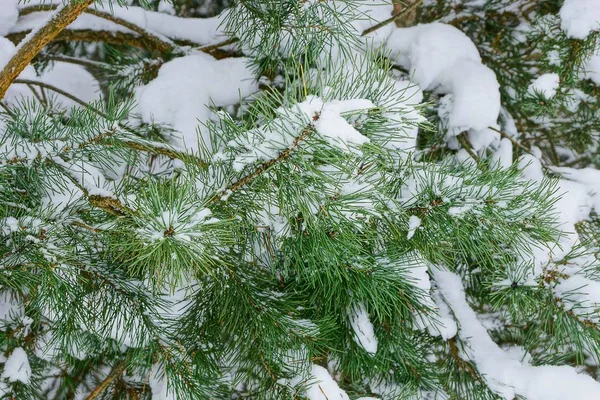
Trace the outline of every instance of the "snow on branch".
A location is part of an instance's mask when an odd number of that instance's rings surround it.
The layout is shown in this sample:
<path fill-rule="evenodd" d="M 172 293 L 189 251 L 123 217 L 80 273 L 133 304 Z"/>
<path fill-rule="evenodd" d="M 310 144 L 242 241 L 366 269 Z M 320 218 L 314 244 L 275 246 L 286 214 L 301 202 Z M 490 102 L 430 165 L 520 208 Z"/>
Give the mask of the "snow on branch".
<path fill-rule="evenodd" d="M 478 319 L 476 314 L 466 301 L 464 288 L 460 277 L 454 273 L 446 271 L 434 270 L 434 279 L 439 288 L 443 298 L 449 306 L 459 325 L 458 336 L 469 345 L 464 348 L 464 356 L 475 363 L 479 371 L 490 388 L 504 399 L 511 400 L 520 395 L 530 400 L 558 400 L 569 399 L 590 400 L 600 398 L 600 384 L 589 376 L 577 373 L 571 366 L 529 366 L 510 357 L 492 340 L 487 331 Z"/>
<path fill-rule="evenodd" d="M 171 52 L 179 45 L 188 45 L 195 46 L 220 42 L 226 39 L 218 28 L 222 21 L 222 16 L 210 18 L 183 18 L 132 6 L 127 7 L 114 4 L 110 5 L 98 5 L 84 9 L 84 15 L 78 21 L 69 26 L 69 31 L 79 31 L 107 33 L 112 33 L 118 36 L 133 36 L 138 38 L 145 47 L 162 52 Z M 20 18 L 15 27 L 11 28 L 11 36 L 32 29 L 39 24 L 40 19 L 45 18 L 48 12 L 60 6 L 60 1 L 54 1 L 39 5 L 25 6 L 20 9 Z"/>

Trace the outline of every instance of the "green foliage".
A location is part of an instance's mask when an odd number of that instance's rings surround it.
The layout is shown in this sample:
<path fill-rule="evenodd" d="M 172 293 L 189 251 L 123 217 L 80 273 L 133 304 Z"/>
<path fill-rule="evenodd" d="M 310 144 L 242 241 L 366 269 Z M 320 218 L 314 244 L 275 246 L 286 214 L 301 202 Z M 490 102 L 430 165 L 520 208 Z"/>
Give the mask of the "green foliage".
<path fill-rule="evenodd" d="M 183 47 L 159 59 L 142 50 L 85 46 L 50 47 L 40 58 L 38 69 L 78 56 L 103 84 L 112 84 L 104 101 L 65 108 L 59 95 L 5 105 L 0 116 L 0 288 L 15 316 L 1 322 L 0 344 L 6 356 L 19 346 L 27 351 L 31 368 L 31 384 L 9 383 L 6 397 L 65 399 L 102 389 L 98 398 L 151 399 L 164 383 L 177 399 L 300 399 L 311 384 L 312 365 L 326 366 L 351 398 L 374 395 L 373 387 L 388 387 L 386 398 L 498 399 L 473 361 L 465 357 L 467 342 L 440 334 L 442 300 L 429 274 L 437 266 L 458 273 L 466 282 L 468 300 L 479 313 L 496 313 L 502 323 L 489 331 L 498 344 L 524 347 L 535 364 L 590 365 L 589 357 L 600 359 L 600 331 L 592 316 L 577 314 L 556 299 L 553 289 L 563 277 L 550 266 L 533 282 L 528 280 L 536 267 L 532 254 L 557 242 L 563 233 L 556 220 L 557 178 L 529 181 L 518 164 L 504 169 L 485 158 L 458 163 L 433 127 L 437 120 L 420 118 L 438 107 L 433 93 L 427 105 L 408 105 L 413 88 L 398 81 L 398 69 L 385 54 L 362 43 L 350 23 L 362 17 L 359 1 L 239 1 L 225 12 L 224 31 L 238 39 L 261 83 L 261 92 L 228 108 L 213 107 L 213 118 L 198 129 L 211 138 L 193 155 L 168 144 L 170 127 L 143 124 L 137 118 L 133 99 L 139 87 L 153 80 L 164 63 L 193 51 Z M 598 42 L 597 32 L 584 41 L 569 40 L 557 27 L 558 1 L 541 1 L 530 33 L 521 37 L 502 33 L 518 27 L 529 11 L 507 12 L 503 0 L 460 5 L 439 0 L 421 8 L 421 22 L 442 19 L 461 28 L 478 45 L 483 61 L 496 72 L 502 89 L 504 128 L 512 121 L 526 133 L 515 152 L 532 153 L 537 146 L 555 166 L 581 162 L 580 156 L 592 157 L 597 127 L 597 90 L 577 73 Z M 305 112 L 317 102 L 339 105 L 358 100 L 369 106 L 351 108 L 335 115 L 364 138 L 364 143 L 336 141 L 323 132 L 324 111 Z M 584 243 L 555 263 L 562 266 L 596 254 L 599 223 L 596 217 L 578 226 Z M 526 90 L 538 72 L 558 72 L 561 89 L 551 102 Z M 378 349 L 374 355 L 361 341 L 351 314 L 359 310 L 373 327 Z M 599 272 L 591 261 L 584 270 L 590 278 Z M 557 153 L 556 146 L 572 151 L 568 160 Z M 572 104 L 577 89 L 586 100 Z M 554 50 L 562 62 L 555 64 L 548 55 Z M 411 141 L 419 142 L 418 157 L 412 152 Z M 157 10 L 158 2 L 136 3 Z M 183 2 L 175 2 L 178 13 L 185 9 Z"/>

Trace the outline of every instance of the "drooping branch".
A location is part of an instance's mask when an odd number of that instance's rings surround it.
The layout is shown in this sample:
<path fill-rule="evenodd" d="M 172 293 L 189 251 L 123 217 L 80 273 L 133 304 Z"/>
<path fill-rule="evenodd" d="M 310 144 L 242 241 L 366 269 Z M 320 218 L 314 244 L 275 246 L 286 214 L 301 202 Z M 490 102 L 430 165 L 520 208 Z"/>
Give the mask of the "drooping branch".
<path fill-rule="evenodd" d="M 144 46 L 163 53 L 171 53 L 177 46 L 173 41 L 168 38 L 151 31 L 143 28 L 136 24 L 118 17 L 111 13 L 92 8 L 85 8 L 84 13 L 92 15 L 107 20 L 124 27 L 136 33 L 142 38 L 142 42 L 146 43 L 146 46 Z M 51 11 L 56 9 L 58 5 L 48 4 L 42 4 L 24 8 L 20 10 L 20 15 L 26 15 L 35 12 Z"/>
<path fill-rule="evenodd" d="M 40 29 L 30 32 L 18 46 L 14 55 L 4 67 L 0 73 L 0 99 L 3 98 L 10 85 L 19 75 L 42 49 L 79 16 L 94 0 L 84 0 L 82 1 L 72 2 L 67 5 L 59 6 Z"/>
<path fill-rule="evenodd" d="M 52 41 L 71 41 L 100 42 L 118 45 L 125 45 L 145 49 L 149 51 L 159 51 L 155 42 L 148 40 L 145 36 L 141 36 L 135 33 L 117 32 L 87 29 L 83 30 L 65 29 L 56 36 Z M 217 59 L 221 59 L 240 56 L 240 52 L 227 50 L 220 48 L 230 44 L 235 43 L 238 39 L 227 39 L 227 40 L 214 44 L 198 48 L 197 50 L 207 53 Z M 31 31 L 17 32 L 11 33 L 5 37 L 16 44 L 22 41 Z"/>

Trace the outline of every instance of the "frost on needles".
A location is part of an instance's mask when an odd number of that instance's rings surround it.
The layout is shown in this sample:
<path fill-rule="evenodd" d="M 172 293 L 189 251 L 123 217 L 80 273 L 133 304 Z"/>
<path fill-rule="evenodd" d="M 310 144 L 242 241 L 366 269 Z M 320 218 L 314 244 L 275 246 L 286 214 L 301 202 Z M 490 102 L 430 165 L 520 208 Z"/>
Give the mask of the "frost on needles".
<path fill-rule="evenodd" d="M 600 400 L 597 364 L 600 360 L 600 278 L 598 274 L 600 223 L 600 160 L 598 156 L 600 57 L 600 11 L 595 0 L 484 1 L 410 0 L 394 5 L 381 0 L 155 1 L 4 1 L 0 10 L 0 397 L 10 399 L 296 399 L 319 400 L 457 399 Z"/>

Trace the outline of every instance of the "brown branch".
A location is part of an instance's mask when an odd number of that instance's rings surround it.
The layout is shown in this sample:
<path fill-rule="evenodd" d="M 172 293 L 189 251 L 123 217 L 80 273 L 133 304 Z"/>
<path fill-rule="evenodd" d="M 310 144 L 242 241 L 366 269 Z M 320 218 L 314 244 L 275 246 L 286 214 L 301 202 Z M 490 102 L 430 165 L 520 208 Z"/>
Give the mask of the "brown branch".
<path fill-rule="evenodd" d="M 65 29 L 54 37 L 53 41 L 73 41 L 96 42 L 101 42 L 118 45 L 126 45 L 151 51 L 155 50 L 152 42 L 137 34 L 133 33 L 104 31 L 100 30 L 93 30 L 89 29 L 81 30 Z M 17 32 L 11 33 L 5 37 L 17 45 L 30 31 Z"/>
<path fill-rule="evenodd" d="M 75 30 L 71 31 L 67 30 L 63 35 L 59 35 L 55 40 L 99 41 L 116 44 L 124 44 L 168 54 L 173 52 L 178 45 L 187 46 L 197 46 L 201 44 L 183 40 L 173 40 L 164 36 L 143 28 L 136 24 L 115 16 L 111 13 L 102 11 L 92 8 L 87 8 L 84 12 L 112 22 L 127 28 L 137 34 L 133 34 L 124 32 L 113 32 L 98 30 Z M 212 55 L 216 58 L 219 59 L 235 56 L 237 53 L 220 49 L 222 47 L 237 42 L 238 38 L 231 38 L 215 44 L 203 46 L 199 50 Z M 50 11 L 56 9 L 56 5 L 48 4 L 42 4 L 24 8 L 20 10 L 20 15 L 25 15 L 36 12 Z M 6 36 L 12 41 L 18 43 L 24 35 L 20 31 Z"/>
<path fill-rule="evenodd" d="M 53 39 L 54 42 L 67 41 L 101 42 L 118 45 L 125 45 L 151 51 L 158 51 L 154 43 L 146 38 L 135 33 L 119 32 L 86 29 L 82 30 L 65 29 Z M 226 50 L 219 48 L 237 41 L 234 39 L 228 39 L 228 40 L 212 45 L 200 47 L 199 50 L 211 55 L 218 60 L 233 57 L 238 57 L 242 54 L 238 51 Z M 6 38 L 16 44 L 23 40 L 30 31 L 9 33 Z M 179 41 L 176 44 L 198 46 L 198 44 Z"/>
<path fill-rule="evenodd" d="M 93 400 L 99 397 L 104 390 L 124 371 L 125 367 L 125 363 L 120 363 L 115 366 L 107 377 L 87 396 L 85 400 Z"/>
<path fill-rule="evenodd" d="M 96 16 L 127 28 L 141 36 L 150 44 L 152 48 L 163 53 L 171 53 L 177 45 L 168 38 L 163 38 L 158 35 L 124 19 L 117 17 L 111 13 L 98 10 L 94 8 L 85 8 L 84 13 Z M 20 15 L 26 15 L 35 12 L 51 11 L 56 9 L 58 5 L 48 4 L 41 4 L 24 8 L 20 10 Z"/>
<path fill-rule="evenodd" d="M 309 126 L 302 130 L 300 135 L 296 137 L 291 145 L 280 153 L 278 156 L 259 165 L 254 171 L 240 179 L 210 199 L 207 204 L 211 205 L 221 200 L 221 198 L 235 192 L 248 184 L 268 170 L 274 165 L 288 158 L 293 152 L 303 141 L 307 139 L 310 134 L 313 130 L 313 126 Z"/>
<path fill-rule="evenodd" d="M 365 36 L 370 33 L 374 32 L 382 27 L 394 22 L 401 18 L 415 9 L 421 4 L 422 0 L 417 0 L 408 7 L 393 15 L 389 18 L 367 29 L 362 32 L 361 36 Z"/>
<path fill-rule="evenodd" d="M 529 149 L 521 143 L 512 137 L 500 130 L 490 126 L 489 129 L 496 132 L 500 134 L 502 138 L 505 138 L 512 142 L 515 146 L 519 147 L 527 153 L 533 155 Z"/>
<path fill-rule="evenodd" d="M 83 66 L 89 69 L 95 69 L 104 70 L 110 68 L 109 64 L 97 61 L 59 54 L 40 53 L 36 59 L 74 64 Z"/>
<path fill-rule="evenodd" d="M 471 144 L 468 139 L 465 133 L 464 132 L 456 136 L 457 139 L 461 145 L 473 159 L 477 162 L 479 162 L 479 158 L 475 152 L 474 151 Z"/>
<path fill-rule="evenodd" d="M 11 84 L 42 49 L 79 16 L 94 0 L 84 0 L 82 1 L 72 2 L 61 8 L 51 15 L 47 23 L 38 30 L 32 33 L 30 37 L 25 38 L 26 41 L 17 47 L 16 53 L 8 62 L 0 73 L 0 99 L 2 99 Z"/>

